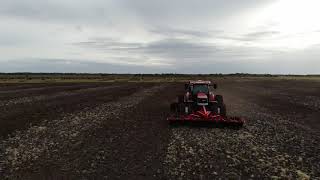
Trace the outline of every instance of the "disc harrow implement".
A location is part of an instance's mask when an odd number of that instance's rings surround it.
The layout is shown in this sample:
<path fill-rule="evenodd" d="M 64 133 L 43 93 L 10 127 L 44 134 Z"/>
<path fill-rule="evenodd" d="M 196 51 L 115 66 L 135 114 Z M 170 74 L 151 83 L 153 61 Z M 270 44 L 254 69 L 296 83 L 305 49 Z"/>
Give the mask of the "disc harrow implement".
<path fill-rule="evenodd" d="M 170 123 L 177 122 L 208 122 L 226 125 L 242 126 L 245 122 L 243 118 L 231 116 L 227 116 L 226 111 L 226 106 L 223 101 L 223 97 L 220 95 L 216 95 L 211 91 L 211 87 L 216 90 L 217 86 L 216 83 L 212 85 L 210 81 L 191 81 L 185 85 L 185 94 L 182 96 L 178 96 L 178 102 L 172 103 L 170 108 L 172 113 L 167 119 Z"/>

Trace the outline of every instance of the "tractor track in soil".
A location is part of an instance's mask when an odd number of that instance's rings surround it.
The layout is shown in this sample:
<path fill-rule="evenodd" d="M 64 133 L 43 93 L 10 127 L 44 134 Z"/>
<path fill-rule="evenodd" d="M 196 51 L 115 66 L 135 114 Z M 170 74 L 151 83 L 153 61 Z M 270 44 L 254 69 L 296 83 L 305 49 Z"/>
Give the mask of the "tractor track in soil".
<path fill-rule="evenodd" d="M 115 158 L 114 154 L 117 149 L 119 151 L 127 145 L 122 142 L 126 139 L 129 144 L 134 140 L 129 137 L 127 133 L 131 131 L 131 128 L 127 129 L 126 127 L 136 127 L 131 135 L 139 135 L 136 133 L 144 134 L 144 132 L 137 126 L 134 117 L 127 116 L 126 112 L 136 113 L 130 110 L 148 97 L 153 95 L 166 86 L 155 86 L 150 88 L 141 89 L 128 97 L 124 96 L 115 101 L 101 104 L 93 109 L 81 112 L 68 114 L 58 119 L 48 121 L 44 121 L 37 126 L 33 126 L 25 131 L 16 133 L 14 137 L 9 139 L 2 144 L 2 149 L 6 151 L 2 152 L 5 156 L 3 160 L 5 174 L 10 178 L 45 178 L 53 178 L 66 177 L 72 178 L 89 176 L 87 177 L 94 177 L 89 173 L 95 173 L 95 170 L 100 168 L 94 168 L 93 164 L 98 162 L 96 157 Z M 109 139 L 114 139 L 115 146 L 121 146 L 109 149 Z M 108 167 L 114 165 L 119 159 L 111 162 L 106 161 Z M 124 136 L 118 131 L 125 131 Z M 138 148 L 138 152 L 141 153 L 143 149 Z M 104 148 L 103 151 L 96 151 L 100 148 Z M 112 134 L 113 129 L 118 132 Z M 124 138 L 118 142 L 117 138 Z M 139 142 L 144 141 L 144 139 L 139 139 Z M 143 123 L 150 123 L 150 121 L 146 121 Z M 93 139 L 94 134 L 98 136 Z M 120 159 L 126 157 L 121 155 Z M 107 140 L 107 143 L 100 142 Z M 127 155 L 132 156 L 129 152 Z M 117 173 L 114 177 L 118 177 Z M 136 143 L 131 144 L 136 146 Z M 135 118 L 142 118 L 140 116 Z M 100 175 L 97 177 L 104 177 Z"/>
<path fill-rule="evenodd" d="M 105 94 L 97 92 L 84 98 L 80 106 L 73 100 L 81 97 L 74 95 L 58 102 L 70 102 L 65 106 L 61 107 L 61 116 L 55 113 L 44 115 L 39 122 L 27 128 L 23 128 L 19 131 L 11 131 L 10 138 L 5 138 L 0 144 L 0 173 L 4 173 L 8 178 L 27 179 L 155 179 L 216 179 L 220 178 L 237 179 L 290 179 L 305 178 L 320 179 L 320 151 L 319 92 L 320 84 L 311 81 L 248 79 L 238 79 L 217 79 L 219 87 L 217 92 L 223 95 L 228 108 L 228 114 L 244 117 L 247 121 L 246 125 L 240 129 L 235 129 L 226 127 L 181 125 L 173 127 L 169 127 L 165 119 L 169 112 L 169 105 L 183 89 L 183 84 L 176 84 L 168 83 L 160 85 L 154 84 L 130 84 L 130 88 L 123 86 L 109 91 Z M 36 101 L 44 104 L 51 104 L 46 101 Z M 26 120 L 31 120 L 35 110 Z M 69 106 L 73 106 L 73 110 L 67 110 Z"/>
<path fill-rule="evenodd" d="M 52 94 L 60 92 L 77 90 L 86 88 L 90 88 L 99 87 L 99 85 L 93 85 L 87 84 L 85 85 L 69 85 L 62 86 L 64 85 L 56 86 L 43 87 L 35 88 L 15 89 L 13 90 L 0 90 L 0 101 L 4 101 L 8 100 L 21 98 L 26 97 L 31 97 L 35 96 Z"/>
<path fill-rule="evenodd" d="M 30 96 L 31 95 L 36 95 L 49 93 L 51 91 L 59 90 L 59 89 L 63 90 L 67 90 L 69 88 L 80 89 L 78 88 L 93 87 L 103 86 L 106 84 L 116 84 L 114 83 L 30 83 L 28 84 L 9 84 L 11 85 L 5 84 L 0 84 L 0 95 L 2 99 L 4 95 L 5 96 L 13 97 L 16 95 L 26 95 Z"/>
<path fill-rule="evenodd" d="M 3 92 L 10 91 L 15 91 L 20 90 L 24 91 L 28 89 L 38 89 L 55 86 L 59 86 L 74 85 L 74 83 L 17 83 L 1 83 L 0 90 L 1 91 L 5 91 Z"/>
<path fill-rule="evenodd" d="M 46 94 L 42 95 L 35 95 L 33 96 L 28 94 L 28 96 L 24 95 L 23 94 L 22 97 L 18 98 L 11 98 L 8 100 L 0 100 L 0 107 L 3 106 L 8 106 L 12 105 L 21 104 L 32 103 L 36 101 L 45 101 L 43 100 L 50 101 L 51 99 L 55 99 L 63 97 L 84 95 L 88 93 L 99 91 L 104 91 L 109 89 L 116 88 L 120 87 L 120 85 L 108 85 L 110 86 L 100 87 L 89 87 L 85 86 L 73 88 L 65 87 L 60 88 L 55 90 L 54 92 L 50 91 L 46 91 Z M 20 93 L 19 93 L 20 97 L 21 95 Z"/>
<path fill-rule="evenodd" d="M 1 107 L 0 112 L 0 133 L 1 137 L 4 137 L 16 130 L 20 130 L 25 128 L 31 125 L 35 125 L 45 119 L 49 120 L 60 116 L 66 113 L 77 112 L 89 109 L 104 102 L 113 101 L 122 96 L 129 95 L 139 89 L 148 87 L 153 84 L 137 84 L 133 86 L 129 84 L 113 85 L 115 84 L 105 84 L 104 86 L 98 87 L 94 86 L 90 88 L 86 87 L 82 89 L 73 91 L 68 91 L 60 92 L 56 94 L 51 94 L 36 96 L 30 96 L 22 97 L 19 102 L 13 101 L 8 101 L 12 103 L 7 106 L 5 105 Z"/>
<path fill-rule="evenodd" d="M 27 97 L 27 98 L 31 98 L 35 96 L 39 96 L 43 95 L 43 96 L 57 93 L 62 92 L 70 92 L 74 91 L 87 89 L 92 88 L 96 88 L 114 85 L 119 85 L 122 83 L 69 83 L 61 83 L 57 84 L 34 84 L 33 86 L 37 86 L 32 88 L 32 85 L 19 85 L 13 86 L 15 85 L 9 85 L 10 89 L 6 89 L 4 85 L 4 87 L 0 87 L 0 102 L 5 102 L 10 100 L 21 99 Z"/>

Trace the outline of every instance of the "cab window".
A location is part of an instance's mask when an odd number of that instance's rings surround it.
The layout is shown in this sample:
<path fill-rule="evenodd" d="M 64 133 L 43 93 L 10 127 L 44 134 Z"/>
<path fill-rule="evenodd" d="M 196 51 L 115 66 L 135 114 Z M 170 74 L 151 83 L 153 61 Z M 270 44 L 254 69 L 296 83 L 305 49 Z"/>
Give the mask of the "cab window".
<path fill-rule="evenodd" d="M 208 94 L 209 93 L 209 89 L 208 85 L 204 84 L 194 84 L 192 90 L 191 88 L 192 94 L 196 94 L 200 92 Z"/>

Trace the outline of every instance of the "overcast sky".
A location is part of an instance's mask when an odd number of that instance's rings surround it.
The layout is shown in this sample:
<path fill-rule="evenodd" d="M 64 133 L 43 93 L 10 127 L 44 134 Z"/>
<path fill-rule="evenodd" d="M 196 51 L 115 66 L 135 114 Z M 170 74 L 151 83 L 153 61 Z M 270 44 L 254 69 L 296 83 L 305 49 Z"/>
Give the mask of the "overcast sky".
<path fill-rule="evenodd" d="M 184 0 L 22 0 L 0 0 L 0 72 L 89 72 L 118 73 L 233 73 L 237 72 L 252 73 L 311 74 L 320 72 L 320 0 Z"/>

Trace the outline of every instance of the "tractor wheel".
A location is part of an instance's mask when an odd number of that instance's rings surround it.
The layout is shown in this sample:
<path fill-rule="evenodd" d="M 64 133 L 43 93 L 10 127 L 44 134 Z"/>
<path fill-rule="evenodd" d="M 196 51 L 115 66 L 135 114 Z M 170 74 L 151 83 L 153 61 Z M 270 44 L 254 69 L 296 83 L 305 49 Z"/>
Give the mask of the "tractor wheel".
<path fill-rule="evenodd" d="M 208 108 L 211 112 L 216 113 L 217 113 L 217 107 L 218 107 L 216 103 L 211 103 L 210 105 L 209 103 L 209 108 Z"/>
<path fill-rule="evenodd" d="M 216 95 L 215 98 L 218 103 L 219 104 L 223 104 L 223 96 L 221 95 Z"/>
<path fill-rule="evenodd" d="M 226 105 L 224 104 L 220 105 L 217 107 L 220 108 L 220 115 L 222 116 L 226 116 L 227 114 L 226 109 Z"/>
<path fill-rule="evenodd" d="M 182 95 L 180 96 L 178 96 L 178 103 L 184 103 L 184 96 Z"/>
<path fill-rule="evenodd" d="M 180 106 L 180 113 L 185 114 L 190 114 L 192 111 L 192 106 L 188 103 L 180 103 L 179 108 Z"/>
<path fill-rule="evenodd" d="M 187 106 L 183 103 L 178 103 L 178 112 L 181 113 L 185 113 L 185 106 Z"/>
<path fill-rule="evenodd" d="M 170 111 L 176 113 L 178 109 L 178 103 L 171 103 L 170 106 Z"/>
<path fill-rule="evenodd" d="M 226 111 L 226 106 L 223 101 L 223 96 L 221 95 L 216 95 L 216 98 L 215 96 L 217 103 L 217 107 L 220 108 L 220 115 L 225 116 L 226 116 L 227 112 Z"/>
<path fill-rule="evenodd" d="M 185 104 L 183 103 L 172 103 L 170 106 L 170 111 L 173 113 L 179 113 L 177 114 L 181 113 L 184 113 L 185 109 Z"/>

